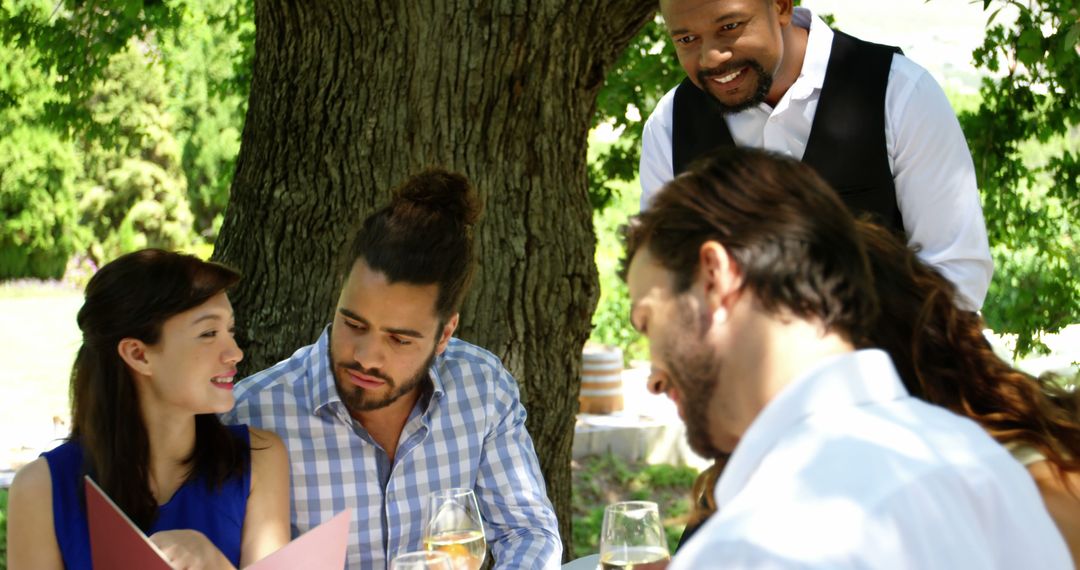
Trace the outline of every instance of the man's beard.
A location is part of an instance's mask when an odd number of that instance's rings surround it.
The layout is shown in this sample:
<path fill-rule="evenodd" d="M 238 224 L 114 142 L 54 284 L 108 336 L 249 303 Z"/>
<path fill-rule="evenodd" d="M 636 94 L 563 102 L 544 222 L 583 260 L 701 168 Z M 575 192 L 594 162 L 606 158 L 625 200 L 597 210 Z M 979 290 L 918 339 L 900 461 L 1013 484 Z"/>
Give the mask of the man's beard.
<path fill-rule="evenodd" d="M 348 410 L 352 413 L 376 410 L 388 406 L 402 397 L 410 393 L 423 383 L 429 381 L 429 370 L 436 356 L 434 346 L 431 353 L 421 368 L 410 378 L 399 386 L 395 380 L 378 369 L 367 369 L 355 362 L 335 362 L 332 351 L 329 356 L 337 393 Z M 384 381 L 389 389 L 388 395 L 376 400 L 364 389 L 355 386 L 350 392 L 343 388 L 349 383 L 339 376 L 339 368 L 345 368 L 359 372 L 365 375 L 375 377 Z"/>
<path fill-rule="evenodd" d="M 671 340 L 668 346 L 662 347 L 660 352 L 669 375 L 680 393 L 679 403 L 686 428 L 688 444 L 694 452 L 705 458 L 723 457 L 727 454 L 716 447 L 710 435 L 710 415 L 717 413 L 709 408 L 719 383 L 722 365 L 719 355 L 704 339 L 711 324 L 704 316 L 696 318 L 694 307 L 685 298 L 677 302 L 676 315 L 677 329 L 689 332 L 685 337 Z"/>
<path fill-rule="evenodd" d="M 773 82 L 773 76 L 762 67 L 756 60 L 742 60 L 712 69 L 700 69 L 697 74 L 698 82 L 719 111 L 723 114 L 734 114 L 756 106 L 765 100 Z M 742 102 L 732 105 L 721 102 L 708 86 L 712 85 L 708 78 L 727 75 L 734 71 L 745 67 L 748 67 L 757 74 L 758 80 L 757 88 L 754 93 Z M 717 85 L 721 90 L 723 86 Z"/>

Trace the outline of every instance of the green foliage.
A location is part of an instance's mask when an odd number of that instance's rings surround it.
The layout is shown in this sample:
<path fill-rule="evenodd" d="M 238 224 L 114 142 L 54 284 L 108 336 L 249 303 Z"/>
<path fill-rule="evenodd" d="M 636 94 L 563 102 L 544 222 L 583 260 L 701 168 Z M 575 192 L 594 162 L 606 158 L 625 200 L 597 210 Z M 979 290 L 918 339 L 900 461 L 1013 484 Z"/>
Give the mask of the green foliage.
<path fill-rule="evenodd" d="M 597 244 L 595 256 L 601 291 L 597 307 L 593 315 L 590 343 L 615 346 L 621 349 L 626 362 L 633 360 L 644 360 L 648 358 L 647 341 L 629 324 L 630 304 L 626 283 L 617 275 L 623 254 L 623 246 L 619 237 L 619 227 L 626 223 L 627 218 L 638 210 L 637 193 L 629 190 L 637 185 L 636 176 L 629 182 L 611 182 L 612 194 L 609 207 L 601 210 L 594 210 L 594 225 L 597 236 Z"/>
<path fill-rule="evenodd" d="M 58 278 L 62 276 L 69 257 L 74 253 L 81 240 L 75 228 L 77 217 L 73 187 L 81 166 L 71 147 L 51 132 L 36 126 L 21 126 L 0 139 L 0 207 L 0 279 L 19 277 Z"/>
<path fill-rule="evenodd" d="M 685 466 L 653 465 L 646 465 L 637 478 L 643 488 L 668 487 L 684 488 L 689 489 L 693 484 L 699 472 L 692 468 Z"/>
<path fill-rule="evenodd" d="M 597 98 L 594 126 L 605 123 L 622 134 L 619 139 L 601 152 L 597 158 L 589 162 L 589 179 L 590 199 L 595 210 L 603 210 L 619 192 L 618 182 L 627 182 L 636 179 L 644 121 L 662 96 L 685 76 L 660 17 L 656 17 L 642 28 L 607 76 L 605 83 Z"/>
<path fill-rule="evenodd" d="M 574 552 L 573 559 L 597 553 L 599 549 L 599 539 L 602 527 L 605 505 L 594 505 L 589 507 L 579 516 L 575 515 L 572 525 L 572 536 Z M 577 490 L 573 488 L 572 492 Z"/>
<path fill-rule="evenodd" d="M 98 263 L 129 251 L 146 247 L 179 248 L 187 246 L 192 238 L 192 217 L 186 195 L 186 181 L 182 173 L 179 147 L 172 133 L 172 118 L 166 111 L 166 92 L 162 67 L 146 55 L 150 52 L 148 44 L 133 40 L 127 49 L 114 55 L 87 105 L 96 121 L 115 125 L 111 146 L 94 139 L 85 140 L 86 171 L 91 184 L 79 202 L 83 225 L 91 228 L 95 241 L 90 253 Z"/>
<path fill-rule="evenodd" d="M 49 76 L 58 98 L 45 104 L 42 117 L 50 125 L 74 133 L 109 139 L 119 125 L 115 122 L 121 117 L 113 116 L 104 123 L 84 104 L 92 97 L 99 79 L 106 73 L 113 56 L 126 51 L 131 40 L 145 38 L 149 30 L 176 27 L 179 15 L 173 3 L 156 0 L 94 0 L 87 2 L 76 0 L 4 0 L 0 5 L 0 41 L 15 43 L 20 49 L 37 54 L 34 62 L 38 69 Z M 17 100 L 14 94 L 0 90 L 0 102 L 12 103 Z"/>
<path fill-rule="evenodd" d="M 693 468 L 683 466 L 631 464 L 612 454 L 585 457 L 574 465 L 571 503 L 573 516 L 572 533 L 575 558 L 598 552 L 604 509 L 610 503 L 626 500 L 647 500 L 657 502 L 664 522 L 669 550 L 674 551 L 685 527 L 685 517 L 690 511 L 690 492 L 697 473 Z"/>
<path fill-rule="evenodd" d="M 25 58 L 20 57 L 11 44 L 0 45 L 0 66 L 7 71 L 0 77 L 0 92 L 17 95 L 17 102 L 0 109 L 0 279 L 18 277 L 56 278 L 62 275 L 68 258 L 81 243 L 80 234 L 74 228 L 77 217 L 75 205 L 75 183 L 82 173 L 82 165 L 72 146 L 56 133 L 35 123 L 34 119 L 40 108 L 54 97 L 40 72 Z"/>
<path fill-rule="evenodd" d="M 182 150 L 182 169 L 187 180 L 188 194 L 198 233 L 210 241 L 216 238 L 227 202 L 240 145 L 241 132 L 246 110 L 254 41 L 251 1 L 211 2 L 193 0 L 186 2 L 180 26 L 159 35 L 167 82 L 171 90 L 169 110 L 178 119 L 174 131 Z"/>
<path fill-rule="evenodd" d="M 0 276 L 54 276 L 72 254 L 87 253 L 97 263 L 134 248 L 149 246 L 188 248 L 195 233 L 213 241 L 221 224 L 239 148 L 254 50 L 253 2 L 249 0 L 92 1 L 0 0 L 0 60 L 10 72 L 0 76 L 0 144 L 21 149 L 20 164 L 6 166 L 0 183 L 7 197 L 18 183 L 20 200 L 7 199 L 0 231 Z M 42 265 L 23 242 L 52 250 L 47 271 L 28 269 Z M 66 227 L 66 234 L 49 233 L 54 226 Z M 30 205 L 51 212 L 44 217 Z M 20 243 L 4 236 L 18 234 Z M 83 223 L 86 231 L 71 231 Z M 30 186 L 38 193 L 30 200 Z"/>
<path fill-rule="evenodd" d="M 35 102 L 55 99 L 55 94 L 41 94 L 43 80 L 32 88 L 19 89 L 26 81 L 8 80 L 4 87 L 19 96 L 18 103 L 2 111 L 0 122 L 0 166 L 4 166 L 0 184 L 0 209 L 5 215 L 0 227 L 0 277 L 60 277 L 70 256 L 85 247 L 98 263 L 131 250 L 149 246 L 180 248 L 191 243 L 192 217 L 185 197 L 186 185 L 180 166 L 180 150 L 171 133 L 173 125 L 167 112 L 163 70 L 150 56 L 151 46 L 134 40 L 126 49 L 114 55 L 85 107 L 94 121 L 113 126 L 109 139 L 87 137 L 75 141 L 67 140 L 29 107 Z M 25 67 L 20 71 L 38 80 L 44 79 L 40 71 Z M 18 53 L 6 50 L 4 56 L 18 62 Z"/>
<path fill-rule="evenodd" d="M 1040 334 L 1054 332 L 1080 318 L 1080 283 L 1074 278 L 1080 270 L 1080 230 L 1073 220 L 1080 219 L 1080 126 L 1080 5 L 1074 0 L 1043 0 L 1031 2 L 984 0 L 984 8 L 997 7 L 988 18 L 992 24 L 1005 5 L 1019 14 L 1014 24 L 997 23 L 988 28 L 984 44 L 973 53 L 977 65 L 999 76 L 984 79 L 980 90 L 980 108 L 959 115 L 976 165 L 989 234 L 997 270 L 983 312 L 988 324 L 998 332 L 1018 334 L 1016 352 L 1021 355 L 1042 347 Z"/>

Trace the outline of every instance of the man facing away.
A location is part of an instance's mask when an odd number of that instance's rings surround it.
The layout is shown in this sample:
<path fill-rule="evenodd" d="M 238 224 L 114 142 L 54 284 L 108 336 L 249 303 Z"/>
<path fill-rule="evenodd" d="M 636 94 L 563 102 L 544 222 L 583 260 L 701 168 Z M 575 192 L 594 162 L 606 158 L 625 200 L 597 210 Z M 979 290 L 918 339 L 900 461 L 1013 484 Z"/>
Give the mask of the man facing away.
<path fill-rule="evenodd" d="M 852 343 L 864 337 L 878 309 L 866 256 L 856 237 L 853 219 L 832 190 L 805 164 L 757 150 L 728 148 L 711 156 L 665 186 L 627 232 L 628 281 L 634 326 L 649 338 L 653 372 L 668 385 L 686 425 L 691 447 L 707 458 L 731 454 L 714 491 L 718 511 L 679 551 L 670 569 L 741 568 L 1072 568 L 1069 554 L 1028 473 L 974 422 L 908 396 L 888 356 L 880 350 L 855 350 Z"/>
<path fill-rule="evenodd" d="M 960 307 L 976 312 L 982 306 L 993 270 L 972 159 L 955 115 L 940 87 L 924 69 L 899 53 L 897 48 L 869 43 L 831 29 L 806 8 L 794 7 L 792 0 L 661 0 L 660 8 L 687 79 L 661 99 L 644 126 L 640 171 L 643 210 L 663 184 L 685 169 L 693 159 L 717 147 L 735 145 L 769 149 L 806 162 L 834 188 L 852 211 L 871 214 L 878 222 L 905 236 L 909 245 L 918 246 L 920 257 L 958 286 Z"/>
<path fill-rule="evenodd" d="M 301 348 L 288 359 L 237 384 L 235 410 L 225 418 L 231 423 L 245 423 L 279 433 L 289 450 L 292 465 L 293 535 L 302 534 L 345 508 L 353 511 L 348 568 L 385 568 L 397 553 L 422 549 L 423 505 L 432 491 L 453 488 L 474 489 L 496 568 L 557 568 L 562 555 L 556 518 L 547 496 L 515 381 L 494 355 L 452 336 L 473 271 L 472 227 L 479 215 L 478 200 L 464 176 L 432 169 L 406 180 L 395 192 L 391 203 L 366 219 L 349 256 L 350 266 L 329 326 L 313 345 Z"/>

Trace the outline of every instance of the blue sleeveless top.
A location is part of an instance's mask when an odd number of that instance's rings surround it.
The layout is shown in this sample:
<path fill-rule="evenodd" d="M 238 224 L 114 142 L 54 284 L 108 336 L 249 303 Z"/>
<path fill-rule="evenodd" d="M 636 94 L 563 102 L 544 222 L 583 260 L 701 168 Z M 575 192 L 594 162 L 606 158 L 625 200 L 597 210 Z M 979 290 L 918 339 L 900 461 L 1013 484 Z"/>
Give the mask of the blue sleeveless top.
<path fill-rule="evenodd" d="M 208 485 L 203 477 L 198 476 L 182 485 L 166 504 L 159 506 L 157 519 L 146 535 L 165 530 L 193 529 L 201 532 L 208 537 L 235 567 L 239 567 L 242 529 L 250 487 L 250 463 L 244 467 L 243 476 L 229 479 L 219 490 Z M 92 569 L 88 526 L 83 497 L 83 449 L 77 441 L 70 441 L 42 454 L 48 464 L 52 480 L 53 517 L 56 536 L 63 561 L 67 570 Z M 248 429 L 246 425 L 226 426 L 231 434 L 250 447 Z"/>

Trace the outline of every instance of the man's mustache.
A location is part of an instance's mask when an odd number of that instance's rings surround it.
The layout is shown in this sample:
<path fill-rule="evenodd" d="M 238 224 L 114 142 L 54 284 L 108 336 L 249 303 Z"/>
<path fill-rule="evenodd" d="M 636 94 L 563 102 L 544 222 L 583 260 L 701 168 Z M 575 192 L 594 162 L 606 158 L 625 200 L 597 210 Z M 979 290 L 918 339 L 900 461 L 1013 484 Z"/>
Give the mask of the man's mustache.
<path fill-rule="evenodd" d="M 394 386 L 395 382 L 387 375 L 378 369 L 368 369 L 354 362 L 345 363 L 341 361 L 338 366 L 361 373 L 361 374 L 381 379 L 389 385 Z"/>
<path fill-rule="evenodd" d="M 756 68 L 755 62 L 748 60 L 740 60 L 738 61 L 730 62 L 718 67 L 707 69 L 699 69 L 698 74 L 699 79 L 703 80 L 710 77 L 721 76 L 727 75 L 734 71 L 738 70 L 745 67 Z"/>

